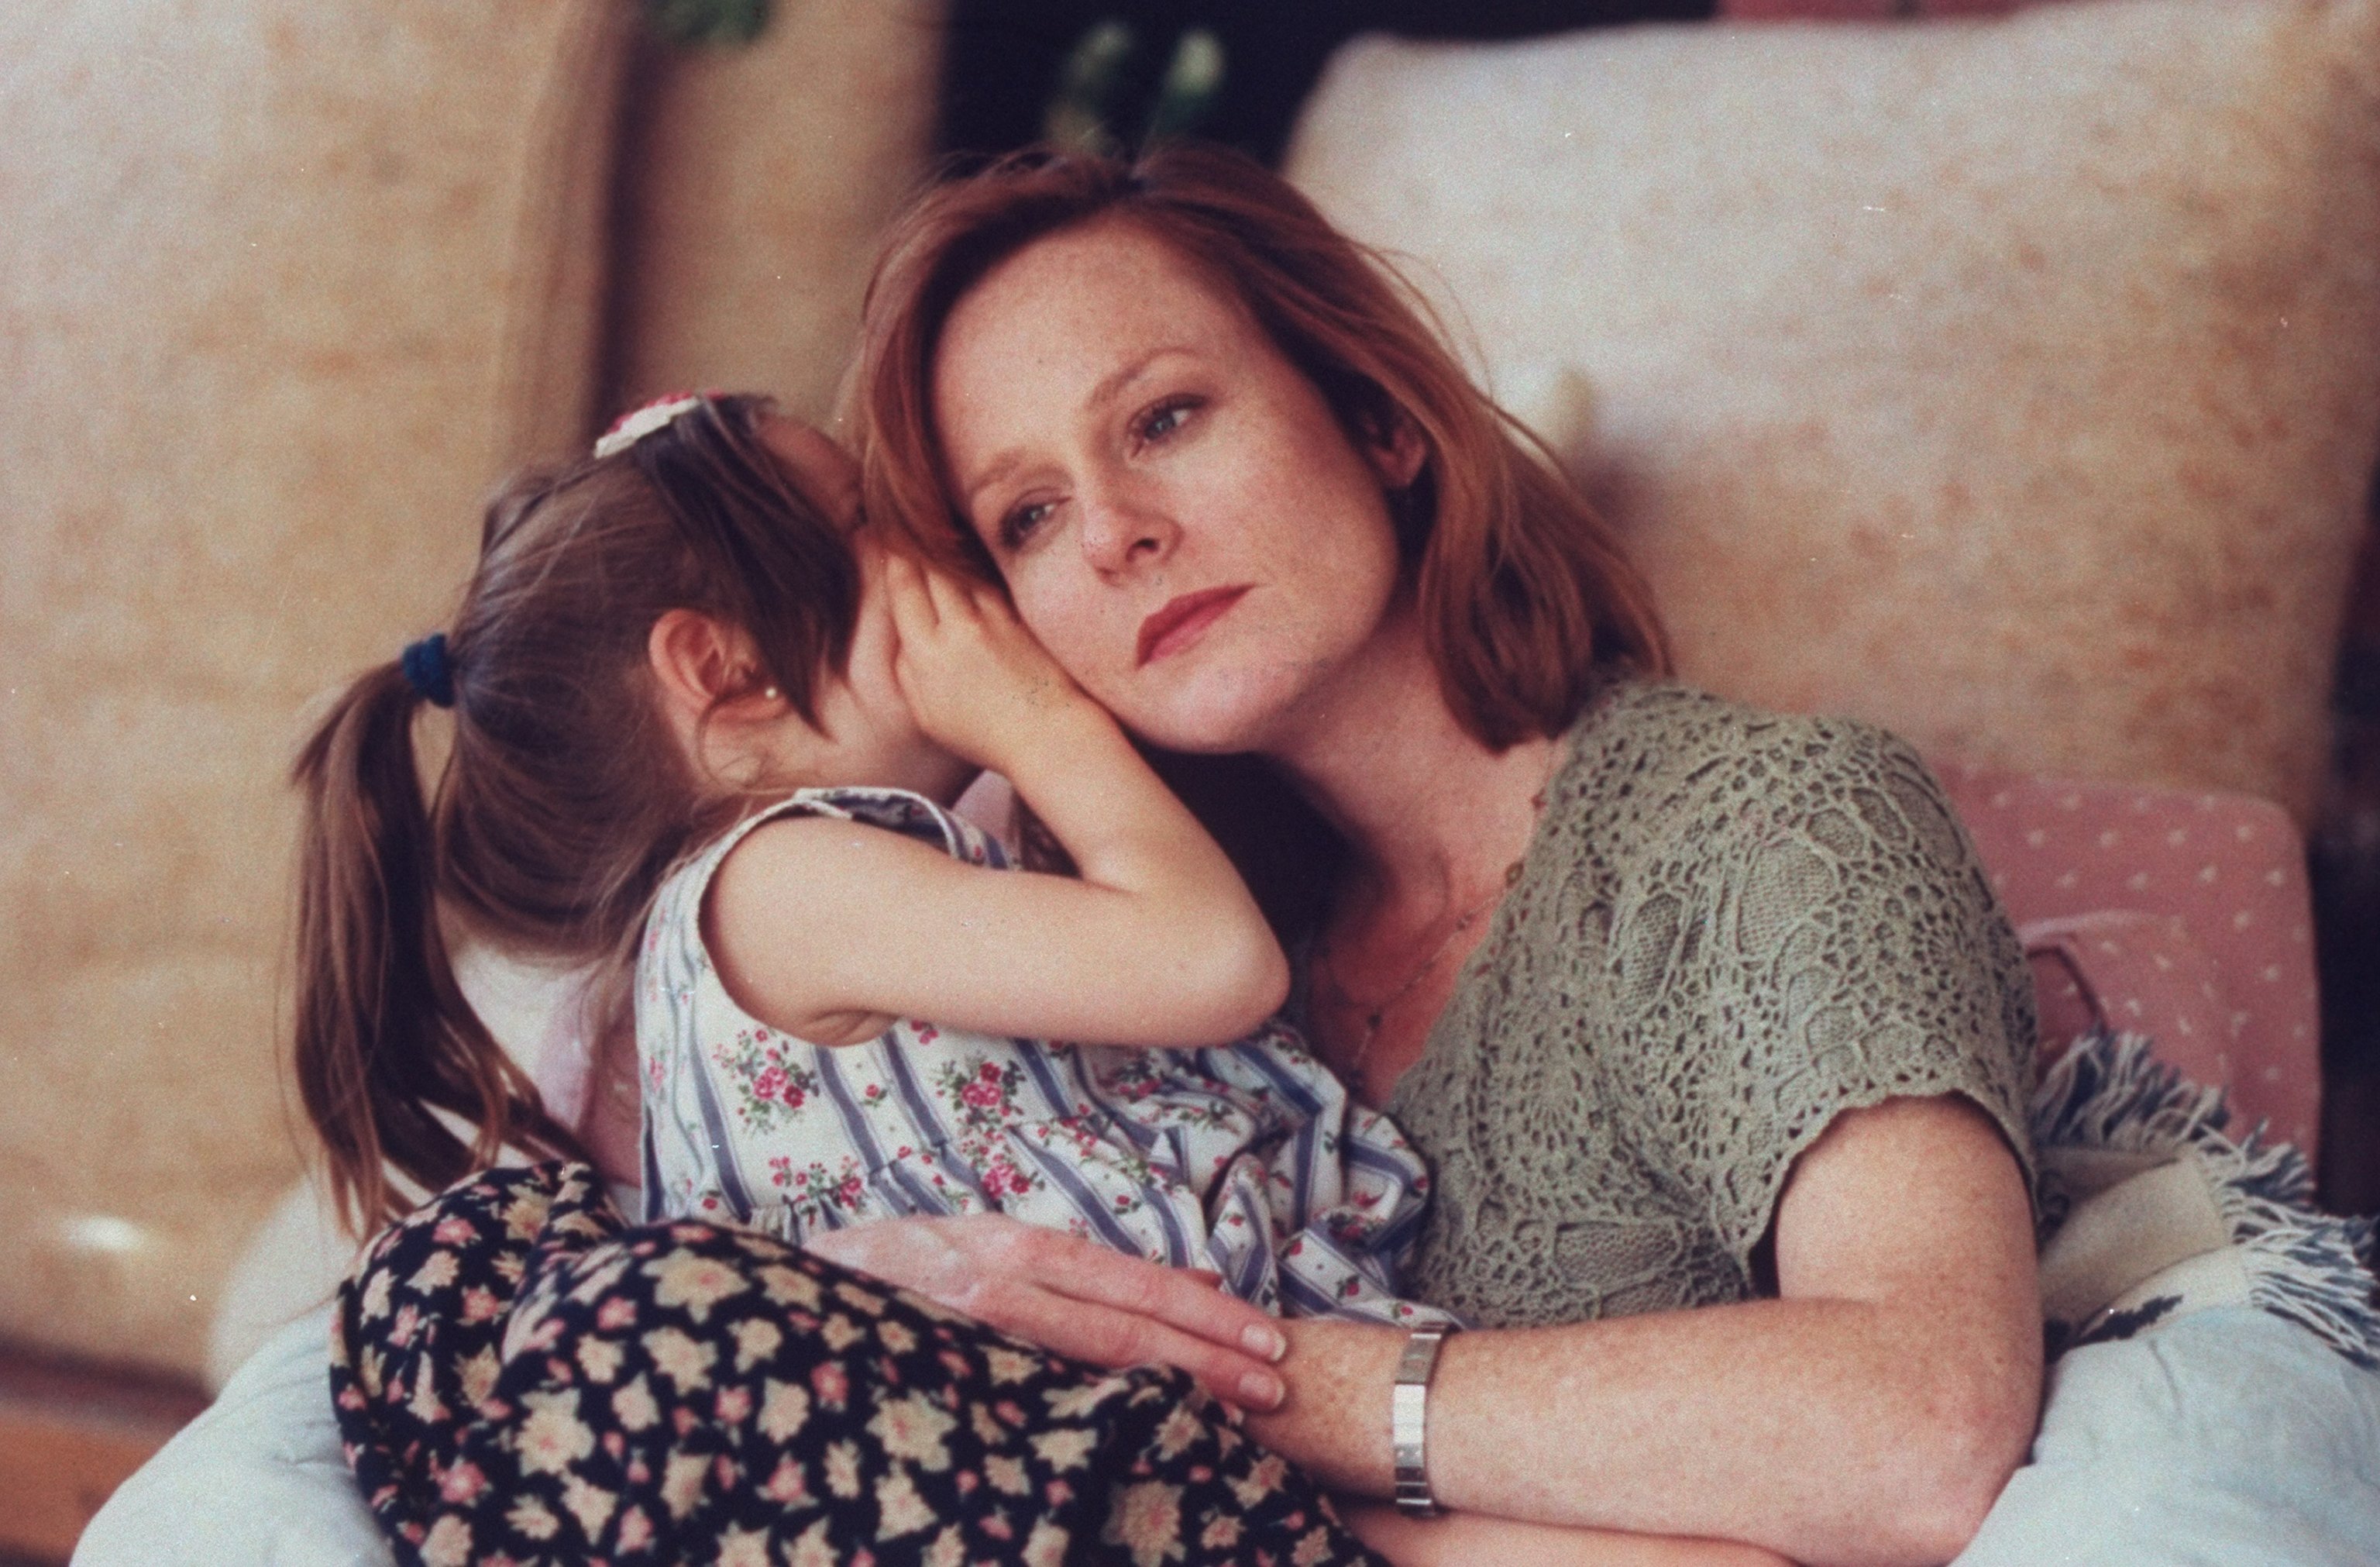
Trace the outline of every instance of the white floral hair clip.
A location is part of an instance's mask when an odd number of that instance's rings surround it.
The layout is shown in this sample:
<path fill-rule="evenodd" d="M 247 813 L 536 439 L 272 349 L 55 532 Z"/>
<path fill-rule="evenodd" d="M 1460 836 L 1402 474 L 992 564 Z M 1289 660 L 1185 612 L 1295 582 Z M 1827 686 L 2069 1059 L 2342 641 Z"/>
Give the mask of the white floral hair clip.
<path fill-rule="evenodd" d="M 668 426 L 680 416 L 701 406 L 706 400 L 705 394 L 674 394 L 649 403 L 622 415 L 596 442 L 592 456 L 600 460 L 627 450 L 647 436 Z"/>

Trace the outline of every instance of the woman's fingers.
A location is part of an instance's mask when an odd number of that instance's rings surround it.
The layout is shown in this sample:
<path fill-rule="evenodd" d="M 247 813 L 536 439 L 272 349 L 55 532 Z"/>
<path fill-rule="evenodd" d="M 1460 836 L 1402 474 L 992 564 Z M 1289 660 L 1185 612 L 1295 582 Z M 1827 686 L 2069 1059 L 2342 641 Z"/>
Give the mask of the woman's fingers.
<path fill-rule="evenodd" d="M 1181 1368 L 1216 1397 L 1268 1412 L 1279 1406 L 1286 1393 L 1281 1376 L 1259 1359 L 1128 1311 L 1092 1305 L 1044 1290 L 1027 1289 L 987 1300 L 981 1319 L 1064 1355 L 1118 1368 L 1158 1364 Z"/>
<path fill-rule="evenodd" d="M 1221 1293 L 1200 1272 L 1165 1268 L 1056 1231 L 1030 1226 L 1000 1214 L 965 1218 L 893 1220 L 814 1236 L 807 1245 L 816 1254 L 906 1288 L 1056 1352 L 1110 1366 L 1162 1363 L 1186 1371 L 1217 1396 L 1262 1410 L 1276 1407 L 1284 1387 L 1269 1364 L 1287 1345 L 1277 1323 L 1259 1309 Z"/>
<path fill-rule="evenodd" d="M 1145 1318 L 1232 1352 L 1269 1362 L 1286 1353 L 1286 1340 L 1274 1319 L 1257 1307 L 1218 1290 L 1191 1270 L 1168 1268 L 1054 1231 L 1036 1231 L 1034 1243 L 1044 1252 L 1034 1275 L 1054 1293 L 1086 1304 L 1108 1306 Z"/>

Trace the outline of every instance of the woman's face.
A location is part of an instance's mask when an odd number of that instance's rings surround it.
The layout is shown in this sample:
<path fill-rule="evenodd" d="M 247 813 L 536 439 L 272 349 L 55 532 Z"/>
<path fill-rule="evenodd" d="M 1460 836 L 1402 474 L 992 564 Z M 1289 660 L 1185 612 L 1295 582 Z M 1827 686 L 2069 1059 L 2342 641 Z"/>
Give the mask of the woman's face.
<path fill-rule="evenodd" d="M 1206 752 L 1277 749 L 1378 632 L 1397 589 L 1400 565 L 1383 488 L 1409 482 L 1421 459 L 1415 441 L 1359 449 L 1321 396 L 1239 303 L 1167 245 L 1125 222 L 1109 222 L 1040 239 L 990 272 L 951 312 L 932 368 L 931 411 L 947 461 L 949 489 L 1003 575 L 1022 618 L 1075 679 L 1139 735 L 1174 749 Z"/>

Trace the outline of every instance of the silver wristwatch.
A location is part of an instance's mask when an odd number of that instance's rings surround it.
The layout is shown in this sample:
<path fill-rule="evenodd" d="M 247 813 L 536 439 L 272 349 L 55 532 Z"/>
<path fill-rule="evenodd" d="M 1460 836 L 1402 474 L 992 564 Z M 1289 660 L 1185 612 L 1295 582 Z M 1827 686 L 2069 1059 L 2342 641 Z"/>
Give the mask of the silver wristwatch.
<path fill-rule="evenodd" d="M 1428 1484 L 1426 1458 L 1427 1388 L 1441 1346 L 1451 1327 L 1436 1325 L 1413 1330 L 1397 1366 L 1391 1398 L 1391 1437 L 1395 1484 L 1394 1501 L 1400 1511 L 1413 1517 L 1435 1517 L 1439 1512 Z"/>

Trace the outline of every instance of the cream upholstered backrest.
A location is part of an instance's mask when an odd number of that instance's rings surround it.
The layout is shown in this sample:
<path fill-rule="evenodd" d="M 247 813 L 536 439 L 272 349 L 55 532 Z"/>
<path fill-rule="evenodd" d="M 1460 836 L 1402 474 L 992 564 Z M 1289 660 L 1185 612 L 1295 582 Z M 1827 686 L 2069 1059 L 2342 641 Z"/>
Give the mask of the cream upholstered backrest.
<path fill-rule="evenodd" d="M 823 421 L 857 330 L 859 307 L 880 232 L 917 179 L 930 152 L 943 38 L 944 0 L 807 0 L 775 7 L 767 30 L 744 48 L 684 50 L 656 60 L 645 77 L 625 142 L 613 355 L 619 398 L 631 404 L 680 388 L 761 389 L 773 393 L 789 414 Z"/>
<path fill-rule="evenodd" d="M 298 1170 L 300 1143 L 279 1066 L 279 992 L 296 812 L 285 772 L 323 691 L 443 620 L 476 551 L 482 492 L 516 461 L 577 444 L 589 421 L 610 140 L 627 12 L 599 0 L 408 0 L 401 6 L 325 6 L 278 0 L 63 0 L 0 20 L 0 358 L 9 393 L 0 457 L 0 1338 L 110 1359 L 195 1370 L 232 1255 Z"/>
<path fill-rule="evenodd" d="M 2341 597 L 2380 439 L 2380 0 L 2108 0 L 1971 23 L 1648 29 L 1494 46 L 1356 42 L 1337 57 L 1299 126 L 1288 170 L 1348 230 L 1398 253 L 1473 345 L 1488 378 L 1609 504 L 1651 577 L 1688 679 L 1771 707 L 1847 711 L 1886 723 L 1929 749 L 2021 770 L 2256 793 L 2306 814 L 2325 763 L 2326 697 Z"/>

